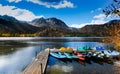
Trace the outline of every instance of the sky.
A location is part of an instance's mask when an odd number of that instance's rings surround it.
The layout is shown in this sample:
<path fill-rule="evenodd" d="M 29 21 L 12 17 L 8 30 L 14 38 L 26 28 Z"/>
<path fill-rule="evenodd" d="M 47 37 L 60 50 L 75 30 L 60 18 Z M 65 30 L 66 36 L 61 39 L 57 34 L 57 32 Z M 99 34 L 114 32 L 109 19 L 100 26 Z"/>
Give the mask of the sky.
<path fill-rule="evenodd" d="M 102 24 L 111 20 L 118 19 L 120 19 L 120 17 L 112 17 L 111 15 L 107 17 L 105 15 L 102 11 L 108 4 L 112 3 L 112 0 L 0 0 L 0 15 L 7 15 L 12 16 L 19 20 L 24 21 L 31 21 L 36 18 L 42 18 L 40 17 L 49 18 L 54 17 L 59 19 L 65 22 L 68 26 L 72 27 L 76 27 L 79 28 L 85 26 L 83 25 L 92 24 Z"/>

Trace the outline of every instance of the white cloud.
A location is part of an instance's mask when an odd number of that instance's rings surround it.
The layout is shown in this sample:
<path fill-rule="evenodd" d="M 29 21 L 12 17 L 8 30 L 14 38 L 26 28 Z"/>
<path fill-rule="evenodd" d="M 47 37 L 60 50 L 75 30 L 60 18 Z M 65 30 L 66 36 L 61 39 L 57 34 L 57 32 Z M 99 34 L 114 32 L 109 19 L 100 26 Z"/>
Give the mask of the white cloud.
<path fill-rule="evenodd" d="M 13 2 L 17 3 L 23 0 L 8 0 L 8 2 L 11 2 L 9 3 Z"/>
<path fill-rule="evenodd" d="M 98 14 L 100 15 L 95 15 L 93 18 L 95 19 L 91 21 L 91 24 L 102 24 L 106 22 L 105 19 L 107 18 L 105 14 Z"/>
<path fill-rule="evenodd" d="M 57 9 L 61 8 L 65 8 L 68 7 L 73 8 L 75 6 L 70 2 L 66 1 L 68 0 L 63 0 L 65 1 L 61 2 L 57 5 L 51 5 L 51 7 L 53 7 Z"/>
<path fill-rule="evenodd" d="M 89 13 L 99 12 L 97 11 L 102 11 L 102 8 L 98 8 L 94 10 L 89 11 L 91 12 Z"/>
<path fill-rule="evenodd" d="M 104 19 L 98 19 L 96 20 L 92 20 L 90 24 L 102 24 L 106 22 Z"/>
<path fill-rule="evenodd" d="M 2 6 L 0 3 L 0 15 L 7 15 L 12 16 L 19 20 L 26 21 L 30 21 L 36 18 L 44 17 L 42 15 L 38 16 L 37 16 L 30 11 L 25 9 L 21 9 L 14 6 L 10 6 L 6 5 L 8 6 Z"/>
<path fill-rule="evenodd" d="M 69 8 L 73 8 L 74 6 L 74 4 L 67 0 L 61 0 L 58 2 L 52 2 L 39 0 L 25 0 L 25 1 L 34 3 L 40 5 L 42 5 L 48 8 L 52 8 L 51 7 L 56 9 L 63 8 L 67 8 L 68 7 Z M 23 1 L 21 0 L 8 0 L 8 2 L 13 2 L 17 3 Z"/>
<path fill-rule="evenodd" d="M 107 22 L 106 19 L 109 20 L 110 20 L 110 16 L 108 17 L 105 16 L 105 14 L 99 14 L 97 15 L 96 15 L 92 18 L 94 19 L 90 21 L 92 22 L 87 23 L 77 24 L 72 24 L 71 27 L 73 27 L 80 28 L 85 26 L 86 25 L 91 25 L 92 23 L 92 25 L 96 24 L 100 25 L 98 24 L 103 24 Z"/>
<path fill-rule="evenodd" d="M 55 4 L 47 2 L 43 2 L 40 0 L 28 0 L 26 1 L 31 2 L 41 5 L 48 7 L 46 8 L 51 8 L 52 7 L 56 9 L 63 8 L 67 8 L 65 7 L 72 8 L 74 7 L 74 4 L 66 0 L 61 1 L 57 4 Z"/>
<path fill-rule="evenodd" d="M 103 19 L 107 16 L 104 14 L 98 14 L 100 15 L 96 15 L 92 18 L 101 19 Z"/>

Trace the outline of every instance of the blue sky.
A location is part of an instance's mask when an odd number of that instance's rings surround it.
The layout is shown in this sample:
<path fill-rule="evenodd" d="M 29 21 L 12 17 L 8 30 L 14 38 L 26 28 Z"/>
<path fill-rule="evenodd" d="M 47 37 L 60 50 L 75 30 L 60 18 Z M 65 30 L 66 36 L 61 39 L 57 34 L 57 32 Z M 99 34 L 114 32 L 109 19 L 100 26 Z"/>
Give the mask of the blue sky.
<path fill-rule="evenodd" d="M 0 0 L 0 15 L 7 15 L 12 16 L 18 19 L 19 20 L 26 21 L 30 21 L 36 18 L 44 17 L 45 18 L 55 17 L 64 21 L 68 26 L 75 27 L 81 27 L 87 24 L 101 24 L 113 19 L 120 19 L 119 17 L 110 17 L 112 16 L 106 17 L 102 11 L 102 9 L 106 6 L 111 3 L 111 0 Z"/>

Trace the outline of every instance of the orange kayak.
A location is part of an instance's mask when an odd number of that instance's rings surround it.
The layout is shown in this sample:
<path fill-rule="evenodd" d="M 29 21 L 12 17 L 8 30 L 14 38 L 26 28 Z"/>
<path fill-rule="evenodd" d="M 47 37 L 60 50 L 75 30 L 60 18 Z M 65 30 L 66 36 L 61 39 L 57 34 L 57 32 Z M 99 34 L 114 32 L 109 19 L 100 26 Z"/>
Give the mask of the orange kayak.
<path fill-rule="evenodd" d="M 77 53 L 77 56 L 80 60 L 85 61 L 85 58 L 83 54 L 79 53 Z"/>

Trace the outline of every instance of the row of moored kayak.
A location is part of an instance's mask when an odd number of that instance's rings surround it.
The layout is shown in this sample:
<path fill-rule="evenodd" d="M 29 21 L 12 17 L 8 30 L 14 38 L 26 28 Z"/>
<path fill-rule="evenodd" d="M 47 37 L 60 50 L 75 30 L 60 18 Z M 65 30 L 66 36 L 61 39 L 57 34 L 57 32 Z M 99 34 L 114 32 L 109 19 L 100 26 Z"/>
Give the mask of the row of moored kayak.
<path fill-rule="evenodd" d="M 59 49 L 61 51 L 57 52 L 50 52 L 50 55 L 56 58 L 61 59 L 78 59 L 84 61 L 87 59 L 85 58 L 92 58 L 103 59 L 107 57 L 119 56 L 120 54 L 120 52 L 119 52 L 115 50 L 109 50 L 105 49 L 102 47 L 97 47 L 94 49 L 89 48 L 91 47 L 81 47 L 77 49 L 73 49 L 69 47 L 67 48 L 62 47 Z"/>

